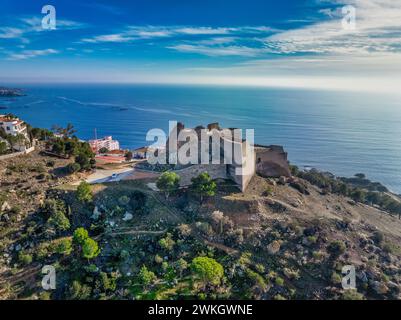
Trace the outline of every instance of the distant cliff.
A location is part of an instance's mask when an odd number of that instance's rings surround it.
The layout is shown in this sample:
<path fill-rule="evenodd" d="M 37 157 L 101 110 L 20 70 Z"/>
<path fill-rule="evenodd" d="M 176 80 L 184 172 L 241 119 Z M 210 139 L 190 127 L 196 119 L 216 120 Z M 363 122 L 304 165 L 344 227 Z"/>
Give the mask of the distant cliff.
<path fill-rule="evenodd" d="M 8 88 L 4 87 L 0 87 L 0 97 L 12 97 L 23 96 L 25 95 L 22 91 L 21 89 Z"/>

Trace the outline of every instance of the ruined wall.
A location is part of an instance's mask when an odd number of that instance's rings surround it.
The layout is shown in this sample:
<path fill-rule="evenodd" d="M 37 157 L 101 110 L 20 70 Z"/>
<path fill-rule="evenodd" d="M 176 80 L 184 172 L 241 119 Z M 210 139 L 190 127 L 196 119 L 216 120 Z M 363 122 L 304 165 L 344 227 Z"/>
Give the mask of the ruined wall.
<path fill-rule="evenodd" d="M 291 176 L 291 172 L 289 166 L 287 158 L 287 154 L 284 150 L 282 146 L 278 146 L 272 145 L 273 146 L 261 147 L 255 147 L 256 157 L 256 173 L 264 177 L 270 177 Z"/>
<path fill-rule="evenodd" d="M 287 154 L 281 146 L 272 145 L 270 146 L 263 146 L 259 145 L 255 146 L 255 158 L 246 153 L 246 142 L 237 137 L 232 142 L 232 137 L 226 133 L 220 133 L 220 145 L 217 147 L 220 148 L 220 165 L 207 164 L 194 165 L 180 169 L 176 171 L 181 177 L 181 186 L 187 186 L 191 184 L 191 178 L 198 176 L 201 172 L 208 172 L 212 179 L 232 179 L 238 186 L 241 191 L 245 191 L 255 172 L 260 175 L 266 177 L 270 177 L 291 176 L 289 165 L 287 158 Z M 240 145 L 239 149 L 243 160 L 243 164 L 224 164 L 225 153 L 224 143 L 228 139 L 232 144 L 231 152 L 226 155 L 231 157 L 238 149 L 233 146 Z M 198 141 L 190 141 L 197 144 L 195 147 L 198 151 L 198 159 L 200 163 L 201 145 L 199 137 L 202 126 L 198 126 L 195 131 L 198 135 Z M 208 130 L 221 129 L 218 123 L 212 123 L 207 126 Z M 211 139 L 205 143 L 209 143 L 209 156 L 216 151 L 211 146 Z M 178 133 L 186 127 L 181 123 L 177 123 L 177 130 Z M 187 142 L 178 142 L 178 149 Z M 168 143 L 166 147 L 167 155 L 169 151 Z M 239 168 L 239 172 L 235 171 Z"/>
<path fill-rule="evenodd" d="M 201 164 L 199 165 L 193 165 L 186 168 L 174 171 L 181 177 L 180 186 L 187 186 L 191 184 L 191 178 L 196 177 L 201 173 L 206 172 L 210 175 L 212 179 L 227 179 L 226 166 L 225 164 Z"/>

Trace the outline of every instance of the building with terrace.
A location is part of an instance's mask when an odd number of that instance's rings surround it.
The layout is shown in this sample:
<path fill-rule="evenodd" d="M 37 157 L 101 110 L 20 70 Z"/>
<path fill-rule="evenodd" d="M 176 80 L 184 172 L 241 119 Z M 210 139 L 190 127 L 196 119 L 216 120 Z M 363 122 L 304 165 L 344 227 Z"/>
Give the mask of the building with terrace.
<path fill-rule="evenodd" d="M 0 115 L 0 128 L 2 128 L 6 134 L 10 134 L 11 135 L 16 136 L 19 134 L 23 135 L 26 138 L 28 138 L 27 128 L 24 122 L 18 118 L 6 115 Z"/>

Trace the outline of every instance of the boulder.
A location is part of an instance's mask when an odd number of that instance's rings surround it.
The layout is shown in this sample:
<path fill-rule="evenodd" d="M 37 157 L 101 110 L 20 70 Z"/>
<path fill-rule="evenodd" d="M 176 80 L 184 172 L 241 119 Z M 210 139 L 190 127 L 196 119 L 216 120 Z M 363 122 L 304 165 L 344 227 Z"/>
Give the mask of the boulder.
<path fill-rule="evenodd" d="M 274 241 L 267 246 L 267 251 L 268 249 L 269 254 L 273 255 L 279 252 L 281 246 L 279 241 L 276 240 Z"/>
<path fill-rule="evenodd" d="M 101 212 L 99 210 L 98 206 L 95 206 L 93 213 L 91 217 L 94 220 L 98 220 L 99 216 L 100 218 Z"/>
<path fill-rule="evenodd" d="M 11 210 L 11 206 L 9 205 L 7 201 L 3 202 L 3 203 L 0 208 L 0 213 L 3 212 L 10 210 Z"/>
<path fill-rule="evenodd" d="M 128 221 L 133 219 L 133 215 L 130 213 L 128 212 L 127 211 L 122 219 L 124 221 Z"/>
<path fill-rule="evenodd" d="M 368 281 L 368 279 L 366 273 L 363 271 L 361 271 L 356 274 L 357 279 L 361 281 L 363 283 L 367 283 Z"/>
<path fill-rule="evenodd" d="M 385 284 L 378 281 L 372 281 L 370 284 L 371 289 L 377 294 L 380 295 L 386 294 L 387 293 L 389 289 L 388 288 Z"/>
<path fill-rule="evenodd" d="M 398 284 L 391 281 L 390 280 L 387 284 L 388 288 L 389 288 L 389 292 L 391 296 L 392 299 L 398 299 L 398 297 L 400 293 L 400 286 Z"/>

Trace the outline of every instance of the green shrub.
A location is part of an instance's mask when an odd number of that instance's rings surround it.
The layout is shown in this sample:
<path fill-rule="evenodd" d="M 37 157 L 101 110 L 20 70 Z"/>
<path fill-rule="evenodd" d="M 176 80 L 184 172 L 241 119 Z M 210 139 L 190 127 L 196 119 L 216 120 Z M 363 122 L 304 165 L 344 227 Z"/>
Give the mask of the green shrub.
<path fill-rule="evenodd" d="M 276 277 L 275 282 L 275 284 L 279 286 L 283 286 L 284 284 L 284 279 L 283 279 L 280 277 Z"/>
<path fill-rule="evenodd" d="M 81 168 L 80 164 L 73 162 L 75 163 L 71 163 L 67 165 L 67 171 L 72 174 L 73 173 L 77 172 L 81 170 Z"/>
<path fill-rule="evenodd" d="M 267 288 L 267 284 L 264 278 L 259 274 L 248 268 L 246 270 L 246 274 L 247 276 L 253 283 L 254 284 L 258 286 L 263 290 L 266 290 Z"/>
<path fill-rule="evenodd" d="M 387 253 L 391 253 L 392 254 L 397 255 L 401 254 L 401 247 L 393 243 L 389 242 L 385 242 L 382 246 L 383 251 Z"/>
<path fill-rule="evenodd" d="M 39 300 L 51 300 L 51 292 L 47 291 L 42 291 L 39 295 Z"/>
<path fill-rule="evenodd" d="M 350 290 L 345 290 L 342 295 L 341 300 L 365 300 L 365 297 L 360 293 L 359 293 L 354 289 L 348 289 Z"/>
<path fill-rule="evenodd" d="M 203 172 L 198 176 L 191 179 L 191 188 L 192 192 L 200 197 L 200 201 L 202 202 L 204 197 L 210 197 L 214 196 L 217 190 L 217 186 L 210 176 L 207 172 Z"/>
<path fill-rule="evenodd" d="M 140 270 L 139 274 L 138 275 L 138 279 L 139 281 L 145 288 L 152 284 L 157 278 L 155 274 L 151 271 L 149 271 L 147 267 L 144 265 L 143 265 Z"/>
<path fill-rule="evenodd" d="M 42 242 L 44 243 L 40 243 L 35 250 L 35 256 L 37 260 L 42 260 L 46 258 L 51 253 L 50 247 L 51 247 L 49 242 Z"/>
<path fill-rule="evenodd" d="M 0 142 L 0 155 L 5 154 L 8 149 L 7 144 L 5 142 L 1 141 Z"/>
<path fill-rule="evenodd" d="M 49 160 L 48 162 L 47 160 L 46 166 L 49 167 L 54 167 L 55 163 L 55 161 L 53 160 Z"/>
<path fill-rule="evenodd" d="M 157 264 L 161 264 L 163 262 L 163 258 L 159 255 L 157 254 L 154 259 Z"/>
<path fill-rule="evenodd" d="M 204 284 L 209 283 L 213 285 L 219 285 L 224 275 L 224 270 L 222 265 L 212 258 L 206 257 L 197 257 L 192 260 L 191 269 L 195 275 L 199 277 Z"/>
<path fill-rule="evenodd" d="M 314 259 L 318 260 L 322 259 L 323 255 L 324 256 L 322 252 L 318 251 L 314 251 L 312 254 L 312 255 Z"/>
<path fill-rule="evenodd" d="M 95 258 L 99 255 L 101 250 L 100 249 L 97 242 L 91 238 L 87 238 L 84 242 L 82 246 L 82 253 L 83 257 L 87 259 L 91 259 Z"/>
<path fill-rule="evenodd" d="M 116 290 L 117 284 L 117 274 L 115 273 L 108 274 L 104 272 L 100 272 L 100 283 L 103 290 L 104 291 L 110 291 L 114 292 Z"/>
<path fill-rule="evenodd" d="M 267 186 L 263 194 L 264 196 L 268 196 L 272 195 L 273 191 L 273 187 L 269 185 L 270 186 Z"/>
<path fill-rule="evenodd" d="M 69 220 L 62 211 L 55 211 L 52 216 L 48 219 L 47 224 L 52 227 L 53 227 L 57 230 L 61 231 L 65 231 L 69 229 L 70 229 L 70 224 Z"/>
<path fill-rule="evenodd" d="M 89 238 L 88 232 L 85 228 L 81 227 L 75 230 L 73 236 L 73 242 L 79 245 L 83 245 L 84 241 Z"/>
<path fill-rule="evenodd" d="M 265 266 L 262 264 L 259 263 L 255 265 L 256 270 L 260 273 L 264 273 L 265 271 Z"/>
<path fill-rule="evenodd" d="M 75 300 L 86 300 L 90 298 L 91 293 L 92 289 L 88 286 L 84 284 L 82 284 L 78 281 L 76 280 L 72 282 L 72 284 L 69 289 L 69 298 Z"/>
<path fill-rule="evenodd" d="M 63 238 L 55 241 L 54 245 L 55 247 L 55 251 L 59 254 L 65 255 L 69 255 L 71 253 L 72 249 L 72 239 L 70 238 Z"/>
<path fill-rule="evenodd" d="M 374 241 L 376 245 L 382 245 L 382 244 L 384 240 L 384 234 L 382 232 L 378 231 L 374 232 L 374 233 L 372 237 L 373 242 Z"/>
<path fill-rule="evenodd" d="M 127 206 L 129 204 L 130 200 L 130 198 L 128 196 L 124 195 L 122 196 L 118 199 L 118 203 L 123 206 Z"/>
<path fill-rule="evenodd" d="M 29 265 L 31 263 L 33 259 L 31 254 L 25 253 L 22 251 L 20 251 L 18 255 L 18 260 L 21 264 L 25 265 Z"/>
<path fill-rule="evenodd" d="M 308 236 L 307 239 L 309 243 L 314 244 L 317 242 L 317 237 L 315 236 Z"/>
<path fill-rule="evenodd" d="M 167 233 L 166 237 L 159 240 L 159 242 L 158 242 L 161 247 L 162 248 L 166 250 L 171 251 L 173 248 L 175 244 L 175 242 L 172 238 L 172 235 L 169 233 Z"/>
<path fill-rule="evenodd" d="M 62 200 L 54 199 L 48 199 L 42 207 L 42 211 L 48 218 L 47 223 L 47 227 L 56 231 L 67 231 L 70 227 L 70 223 L 68 218 L 66 217 L 67 211 L 65 204 Z"/>
<path fill-rule="evenodd" d="M 338 257 L 344 253 L 346 249 L 346 248 L 345 244 L 341 241 L 339 240 L 338 240 L 331 242 L 327 247 L 327 252 L 331 254 L 333 258 L 334 257 Z"/>
<path fill-rule="evenodd" d="M 158 179 L 156 183 L 158 189 L 159 189 L 163 192 L 164 192 L 166 198 L 167 198 L 173 193 L 177 191 L 179 187 L 180 176 L 177 174 L 173 172 L 164 172 Z"/>
<path fill-rule="evenodd" d="M 93 199 L 92 191 L 89 183 L 88 183 L 84 181 L 82 182 L 81 182 L 77 189 L 76 194 L 78 200 L 83 203 L 87 203 L 92 201 Z"/>
<path fill-rule="evenodd" d="M 339 273 L 333 272 L 331 276 L 331 281 L 335 284 L 340 284 L 342 282 L 342 278 L 341 275 L 337 274 Z"/>

